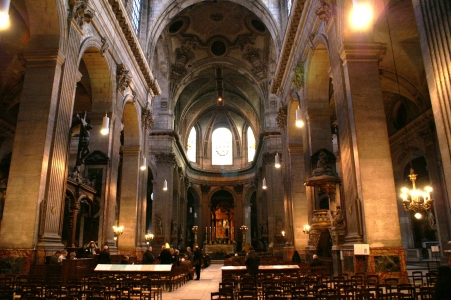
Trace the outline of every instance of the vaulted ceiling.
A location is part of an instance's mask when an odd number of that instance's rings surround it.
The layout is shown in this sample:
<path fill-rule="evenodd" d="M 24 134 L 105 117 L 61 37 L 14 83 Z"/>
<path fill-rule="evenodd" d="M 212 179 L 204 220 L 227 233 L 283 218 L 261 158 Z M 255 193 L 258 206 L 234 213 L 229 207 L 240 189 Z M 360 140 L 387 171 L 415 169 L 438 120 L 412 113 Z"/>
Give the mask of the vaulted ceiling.
<path fill-rule="evenodd" d="M 232 2 L 201 2 L 188 7 L 172 18 L 171 22 L 167 25 L 160 38 L 166 45 L 170 62 L 169 76 L 176 117 L 176 125 L 186 140 L 190 128 L 196 124 L 204 132 L 211 132 L 211 128 L 222 126 L 227 126 L 239 133 L 244 124 L 250 125 L 256 134 L 258 134 L 263 113 L 264 105 L 263 101 L 267 96 L 270 62 L 275 60 L 275 54 L 274 43 L 269 32 L 264 24 L 253 12 L 242 6 Z M 222 92 L 223 102 L 218 102 L 218 96 Z"/>

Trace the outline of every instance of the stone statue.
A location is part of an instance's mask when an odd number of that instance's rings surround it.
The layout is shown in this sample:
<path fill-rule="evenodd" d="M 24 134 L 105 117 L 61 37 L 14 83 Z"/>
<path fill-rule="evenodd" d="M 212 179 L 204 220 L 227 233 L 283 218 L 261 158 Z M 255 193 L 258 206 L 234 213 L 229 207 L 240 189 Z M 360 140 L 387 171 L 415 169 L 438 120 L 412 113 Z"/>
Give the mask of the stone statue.
<path fill-rule="evenodd" d="M 177 236 L 177 223 L 174 218 L 171 223 L 171 235 L 175 236 L 176 234 Z"/>
<path fill-rule="evenodd" d="M 90 135 L 89 130 L 93 128 L 92 127 L 87 121 L 87 116 L 86 112 L 84 112 L 83 116 L 82 116 L 78 114 L 76 116 L 80 123 L 79 140 L 77 156 L 76 167 L 80 166 L 85 163 L 84 162 L 85 158 L 89 155 L 90 151 L 89 146 L 89 141 Z"/>
<path fill-rule="evenodd" d="M 283 225 L 282 220 L 279 216 L 276 219 L 276 233 L 277 235 L 281 234 L 282 229 Z"/>
<path fill-rule="evenodd" d="M 334 215 L 332 223 L 333 227 L 343 224 L 344 220 L 343 218 L 343 214 L 342 210 L 340 206 L 337 206 L 336 209 L 336 211 Z"/>
<path fill-rule="evenodd" d="M 158 214 L 154 215 L 156 216 L 156 223 L 155 234 L 158 235 L 163 235 L 163 226 L 161 216 Z"/>

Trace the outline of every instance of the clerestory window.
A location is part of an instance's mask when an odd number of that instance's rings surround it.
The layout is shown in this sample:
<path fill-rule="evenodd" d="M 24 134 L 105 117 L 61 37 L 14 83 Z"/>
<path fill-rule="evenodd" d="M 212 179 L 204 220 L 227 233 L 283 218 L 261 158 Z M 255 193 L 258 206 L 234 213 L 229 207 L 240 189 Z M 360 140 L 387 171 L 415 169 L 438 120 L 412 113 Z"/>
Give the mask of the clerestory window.
<path fill-rule="evenodd" d="M 197 149 L 196 145 L 197 143 L 197 132 L 194 126 L 192 128 L 189 135 L 187 143 L 187 152 L 188 160 L 192 162 L 196 162 L 196 157 L 197 157 L 196 153 Z"/>
<path fill-rule="evenodd" d="M 141 8 L 141 0 L 132 0 L 132 14 L 131 21 L 136 33 L 138 33 L 139 29 L 140 18 Z"/>
<path fill-rule="evenodd" d="M 222 127 L 214 130 L 212 134 L 212 165 L 233 165 L 233 159 L 232 134 L 230 130 L 226 128 Z"/>
<path fill-rule="evenodd" d="M 256 150 L 256 142 L 254 134 L 252 129 L 249 125 L 248 127 L 247 132 L 247 139 L 248 157 L 248 162 L 252 162 L 254 158 Z"/>

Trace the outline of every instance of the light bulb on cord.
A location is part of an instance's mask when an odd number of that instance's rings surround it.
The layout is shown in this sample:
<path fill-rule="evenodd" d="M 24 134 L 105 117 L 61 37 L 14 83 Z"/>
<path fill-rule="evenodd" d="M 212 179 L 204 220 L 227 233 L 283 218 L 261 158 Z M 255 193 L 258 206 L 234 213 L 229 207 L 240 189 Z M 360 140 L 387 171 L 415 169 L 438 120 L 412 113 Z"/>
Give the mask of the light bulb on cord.
<path fill-rule="evenodd" d="M 107 115 L 107 112 L 103 118 L 102 122 L 102 126 L 101 133 L 103 135 L 105 135 L 109 134 L 109 119 Z"/>
<path fill-rule="evenodd" d="M 300 108 L 298 106 L 298 109 L 296 109 L 296 118 L 295 123 L 296 127 L 303 127 L 304 125 L 304 121 L 302 119 L 302 113 Z"/>
<path fill-rule="evenodd" d="M 277 153 L 276 152 L 275 159 L 275 166 L 276 168 L 280 168 L 281 167 L 279 154 Z"/>
<path fill-rule="evenodd" d="M 2 0 L 4 1 L 0 1 L 0 30 L 4 30 L 8 28 L 9 28 L 10 25 L 9 14 L 10 0 Z"/>
<path fill-rule="evenodd" d="M 163 191 L 167 191 L 168 187 L 168 184 L 166 180 L 164 180 L 163 187 Z"/>
<path fill-rule="evenodd" d="M 140 169 L 144 171 L 145 169 L 146 171 L 147 166 L 146 157 L 143 157 L 142 160 L 142 164 L 140 168 Z"/>
<path fill-rule="evenodd" d="M 266 190 L 267 189 L 266 180 L 267 179 L 263 178 L 262 183 L 262 189 Z"/>

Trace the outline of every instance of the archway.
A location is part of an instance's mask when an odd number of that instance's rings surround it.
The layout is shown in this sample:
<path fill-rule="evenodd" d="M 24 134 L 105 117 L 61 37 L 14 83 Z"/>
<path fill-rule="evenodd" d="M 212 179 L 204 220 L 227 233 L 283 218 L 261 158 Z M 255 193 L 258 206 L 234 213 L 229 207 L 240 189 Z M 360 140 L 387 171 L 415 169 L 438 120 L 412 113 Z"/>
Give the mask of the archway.
<path fill-rule="evenodd" d="M 211 216 L 208 240 L 213 243 L 220 244 L 228 244 L 234 241 L 235 239 L 234 233 L 235 229 L 235 219 L 234 200 L 233 196 L 229 191 L 221 190 L 214 193 L 211 198 Z"/>

